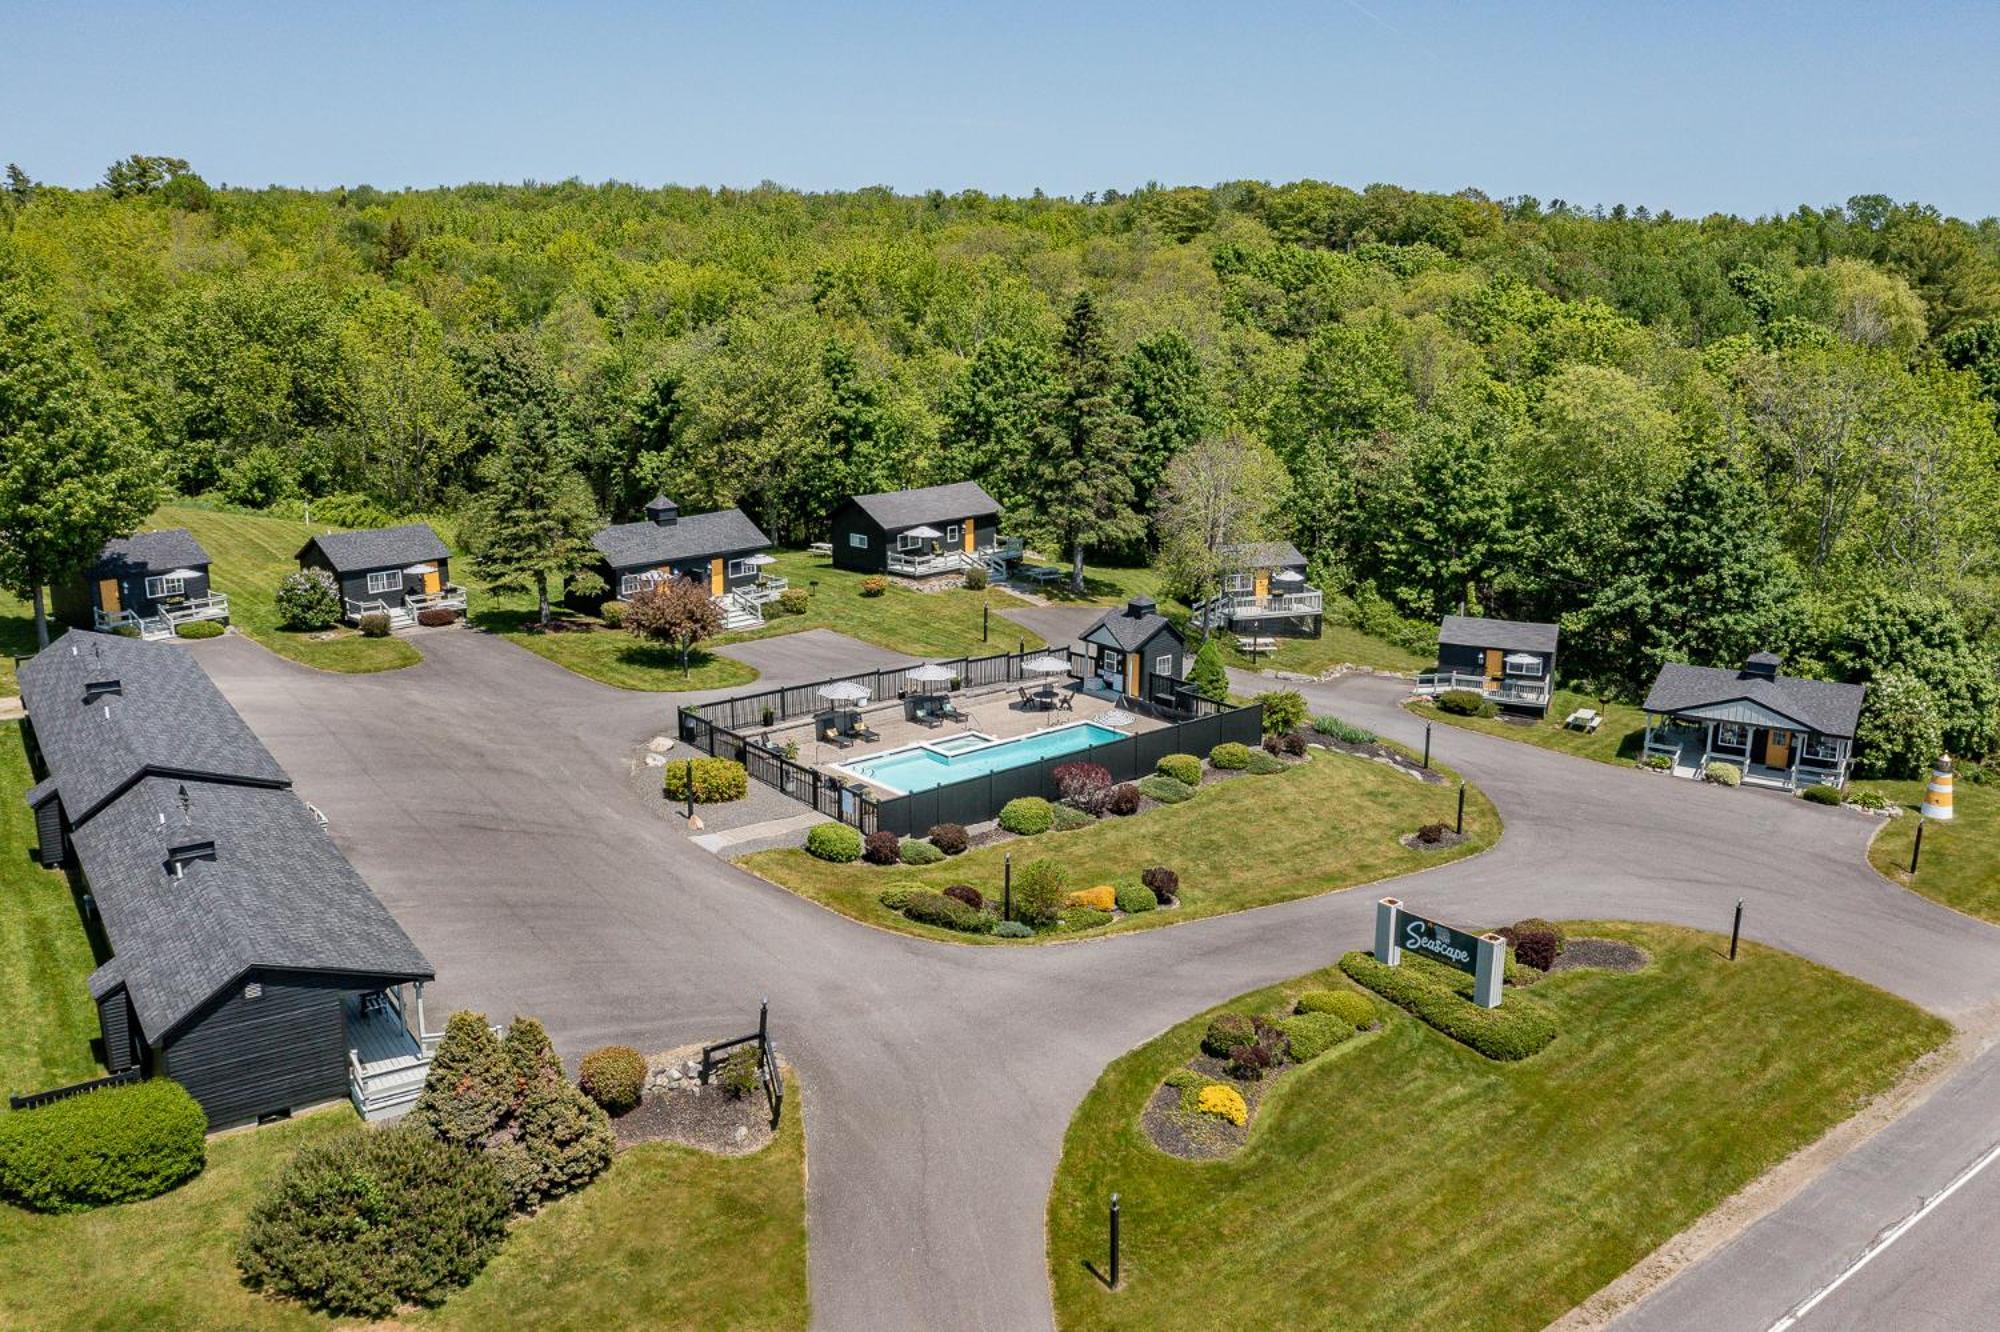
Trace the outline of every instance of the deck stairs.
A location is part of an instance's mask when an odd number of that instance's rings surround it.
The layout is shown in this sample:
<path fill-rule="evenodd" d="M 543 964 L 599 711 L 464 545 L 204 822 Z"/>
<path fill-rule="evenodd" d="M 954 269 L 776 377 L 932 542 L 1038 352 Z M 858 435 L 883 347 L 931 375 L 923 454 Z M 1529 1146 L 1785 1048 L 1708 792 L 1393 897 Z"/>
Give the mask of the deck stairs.
<path fill-rule="evenodd" d="M 379 1003 L 365 1009 L 362 996 L 345 998 L 349 1059 L 350 1098 L 365 1121 L 393 1119 L 408 1111 L 421 1094 L 429 1071 L 430 1058 L 393 1005 Z"/>
<path fill-rule="evenodd" d="M 175 627 L 163 616 L 142 617 L 137 621 L 141 639 L 147 641 L 156 641 L 175 637 Z"/>
<path fill-rule="evenodd" d="M 718 599 L 717 603 L 722 615 L 722 623 L 725 631 L 760 628 L 764 621 L 761 605 L 750 599 L 735 593 L 730 593 Z"/>
<path fill-rule="evenodd" d="M 389 608 L 387 612 L 391 630 L 410 628 L 417 624 L 416 611 L 406 605 Z"/>

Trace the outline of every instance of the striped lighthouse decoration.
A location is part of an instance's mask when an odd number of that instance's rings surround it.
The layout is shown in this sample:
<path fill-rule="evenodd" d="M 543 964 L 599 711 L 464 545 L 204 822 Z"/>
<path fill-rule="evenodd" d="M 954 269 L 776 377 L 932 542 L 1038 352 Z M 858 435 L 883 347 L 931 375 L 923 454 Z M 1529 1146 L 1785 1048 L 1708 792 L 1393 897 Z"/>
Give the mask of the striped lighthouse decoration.
<path fill-rule="evenodd" d="M 1953 818 L 1953 778 L 1952 761 L 1948 753 L 1940 756 L 1936 762 L 1927 785 L 1925 799 L 1920 811 L 1923 817 L 1946 822 Z"/>

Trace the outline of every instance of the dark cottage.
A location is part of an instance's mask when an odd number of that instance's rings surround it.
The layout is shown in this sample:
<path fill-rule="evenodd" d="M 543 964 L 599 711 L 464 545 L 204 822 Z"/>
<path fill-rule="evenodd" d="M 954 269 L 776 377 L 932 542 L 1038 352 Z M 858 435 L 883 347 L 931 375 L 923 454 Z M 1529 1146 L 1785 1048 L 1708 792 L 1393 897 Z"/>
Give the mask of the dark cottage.
<path fill-rule="evenodd" d="M 172 649 L 113 636 L 73 633 L 20 667 L 31 761 L 42 779 L 30 792 L 42 864 L 67 866 L 89 896 L 112 954 L 88 982 L 98 1009 L 107 1067 L 178 1080 L 202 1105 L 213 1129 L 249 1123 L 346 1096 L 371 1118 L 406 1108 L 421 1089 L 431 1047 L 422 1034 L 422 987 L 434 970 L 328 838 L 313 811 L 291 791 L 288 777 L 191 658 Z M 405 1021 L 404 985 L 414 985 L 414 1015 Z"/>
<path fill-rule="evenodd" d="M 1473 691 L 1505 707 L 1545 713 L 1550 702 L 1560 628 L 1556 624 L 1461 616 L 1444 616 L 1439 632 L 1437 669 L 1419 676 L 1418 694 L 1436 694 L 1451 690 Z"/>
<path fill-rule="evenodd" d="M 413 523 L 393 527 L 330 533 L 312 538 L 295 556 L 302 569 L 319 569 L 332 575 L 339 587 L 344 617 L 351 621 L 370 611 L 387 613 L 392 629 L 412 625 L 419 610 L 448 609 L 463 613 L 467 604 L 465 590 L 449 581 L 449 550 L 428 523 Z"/>
<path fill-rule="evenodd" d="M 1185 640 L 1180 630 L 1158 611 L 1152 598 L 1138 595 L 1124 608 L 1108 612 L 1079 636 L 1091 659 L 1091 677 L 1114 691 L 1134 699 L 1170 701 L 1173 694 L 1167 683 L 1184 680 Z"/>
<path fill-rule="evenodd" d="M 603 559 L 598 571 L 616 598 L 630 597 L 644 583 L 685 576 L 706 588 L 722 610 L 725 629 L 752 627 L 763 622 L 762 606 L 778 597 L 787 588 L 787 580 L 764 575 L 771 541 L 739 508 L 683 515 L 671 499 L 659 494 L 645 506 L 643 521 L 607 526 L 594 536 L 593 543 Z"/>
<path fill-rule="evenodd" d="M 1289 541 L 1224 545 L 1217 552 L 1227 565 L 1219 595 L 1194 607 L 1194 622 L 1205 629 L 1220 629 L 1252 636 L 1319 636 L 1322 628 L 1323 598 L 1321 591 L 1308 582 L 1306 557 Z"/>
<path fill-rule="evenodd" d="M 1648 717 L 1644 754 L 1670 756 L 1676 775 L 1700 777 L 1711 760 L 1736 764 L 1745 783 L 1791 789 L 1810 784 L 1845 785 L 1856 728 L 1866 695 L 1866 686 L 1785 676 L 1778 655 L 1762 652 L 1750 656 L 1740 671 L 1670 663 L 1662 666 L 1643 705 Z"/>
<path fill-rule="evenodd" d="M 866 573 L 889 573 L 912 577 L 947 575 L 982 566 L 995 578 L 1006 577 L 1008 561 L 1020 559 L 1022 542 L 1000 539 L 1000 505 L 976 482 L 966 481 L 937 486 L 853 496 L 843 501 L 831 516 L 832 561 L 836 567 Z"/>
<path fill-rule="evenodd" d="M 110 541 L 80 578 L 53 588 L 53 608 L 58 619 L 77 627 L 110 631 L 134 628 L 145 639 L 170 638 L 179 624 L 205 619 L 228 620 L 228 597 L 210 590 L 210 556 L 185 527 L 136 534 Z"/>

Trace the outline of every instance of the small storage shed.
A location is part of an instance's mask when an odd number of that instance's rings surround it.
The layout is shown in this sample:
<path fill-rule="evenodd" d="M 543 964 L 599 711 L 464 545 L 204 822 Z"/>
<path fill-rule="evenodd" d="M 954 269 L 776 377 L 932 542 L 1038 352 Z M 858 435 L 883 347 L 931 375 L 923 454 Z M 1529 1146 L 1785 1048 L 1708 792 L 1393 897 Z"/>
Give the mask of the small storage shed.
<path fill-rule="evenodd" d="M 1152 698 L 1158 688 L 1156 680 L 1183 680 L 1186 649 L 1183 633 L 1168 619 L 1159 613 L 1152 597 L 1136 596 L 1124 608 L 1108 612 L 1080 635 L 1092 659 L 1091 675 L 1119 693 L 1142 700 Z"/>
<path fill-rule="evenodd" d="M 301 569 L 320 569 L 332 575 L 338 583 L 345 613 L 350 619 L 370 610 L 394 611 L 442 606 L 462 610 L 466 606 L 463 590 L 450 584 L 448 547 L 428 524 L 420 522 L 389 527 L 330 533 L 312 538 L 296 554 Z"/>

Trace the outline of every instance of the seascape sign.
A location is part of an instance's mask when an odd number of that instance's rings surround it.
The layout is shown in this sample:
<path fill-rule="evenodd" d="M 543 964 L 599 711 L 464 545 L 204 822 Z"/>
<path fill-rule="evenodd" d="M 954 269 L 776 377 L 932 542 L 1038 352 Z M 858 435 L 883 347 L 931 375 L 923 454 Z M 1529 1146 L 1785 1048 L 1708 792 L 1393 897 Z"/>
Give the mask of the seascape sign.
<path fill-rule="evenodd" d="M 1398 943 L 1403 950 L 1415 952 L 1468 974 L 1477 974 L 1478 937 L 1400 908 L 1397 915 Z"/>

